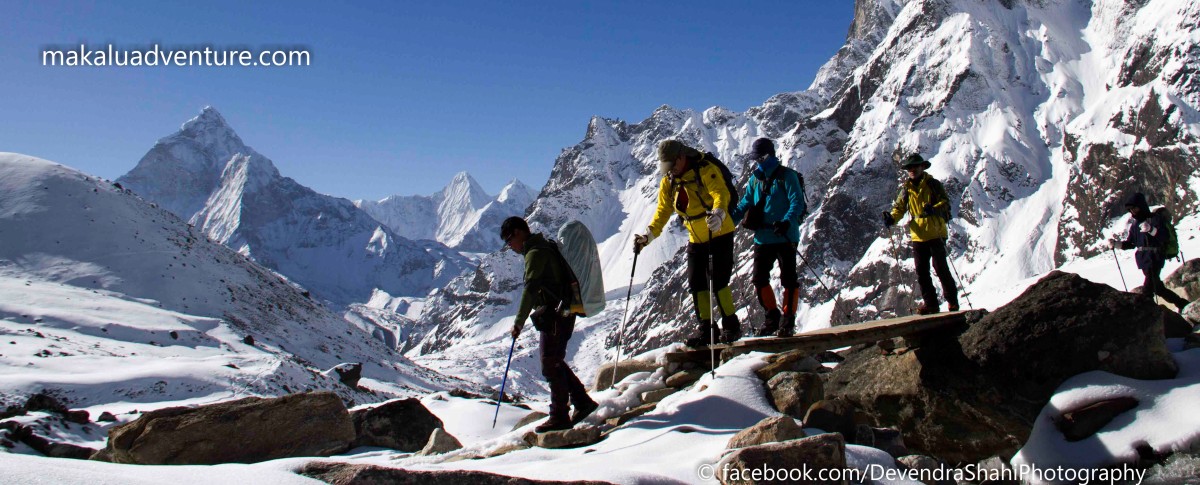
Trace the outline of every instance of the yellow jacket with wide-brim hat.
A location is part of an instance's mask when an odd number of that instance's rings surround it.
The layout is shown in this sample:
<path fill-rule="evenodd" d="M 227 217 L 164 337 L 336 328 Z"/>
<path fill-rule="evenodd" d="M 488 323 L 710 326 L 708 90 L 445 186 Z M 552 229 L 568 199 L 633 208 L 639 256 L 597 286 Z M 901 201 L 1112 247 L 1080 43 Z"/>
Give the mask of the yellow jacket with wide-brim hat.
<path fill-rule="evenodd" d="M 920 178 L 906 180 L 893 205 L 890 215 L 893 221 L 898 221 L 907 213 L 912 215 L 908 225 L 912 239 L 915 243 L 947 238 L 947 216 L 949 212 L 949 198 L 942 184 L 927 173 L 923 173 Z M 918 156 L 912 156 L 903 164 L 904 169 L 916 165 L 928 169 L 932 164 Z"/>
<path fill-rule="evenodd" d="M 703 163 L 688 156 L 689 167 L 679 176 L 675 177 L 669 174 L 663 177 L 660 182 L 657 207 L 648 229 L 654 237 L 660 236 L 672 213 L 679 214 L 688 230 L 690 243 L 704 243 L 713 238 L 732 233 L 736 227 L 727 213 L 720 228 L 710 234 L 706 219 L 706 212 L 712 208 L 726 208 L 731 197 L 720 170 L 714 163 Z M 703 155 L 693 149 L 698 158 Z"/>

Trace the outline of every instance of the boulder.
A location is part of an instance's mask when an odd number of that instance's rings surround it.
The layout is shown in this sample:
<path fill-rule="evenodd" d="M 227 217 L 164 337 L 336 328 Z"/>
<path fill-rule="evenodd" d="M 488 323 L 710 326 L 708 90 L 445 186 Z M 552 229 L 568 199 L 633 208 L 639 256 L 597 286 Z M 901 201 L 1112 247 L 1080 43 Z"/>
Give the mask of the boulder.
<path fill-rule="evenodd" d="M 548 414 L 540 411 L 532 411 L 521 419 L 513 426 L 512 431 L 514 431 L 530 424 L 541 420 L 549 416 Z"/>
<path fill-rule="evenodd" d="M 1118 291 L 1106 285 L 1094 283 L 1074 274 L 1055 271 L 1044 277 L 1009 304 L 988 315 L 965 331 L 959 340 L 964 355 L 996 383 L 1003 383 L 1010 392 L 1037 399 L 1039 409 L 1052 392 L 1067 378 L 1087 371 L 1100 370 L 1135 379 L 1165 379 L 1175 377 L 1178 368 L 1163 339 L 1163 309 L 1138 295 Z"/>
<path fill-rule="evenodd" d="M 524 435 L 523 439 L 532 446 L 554 449 L 563 448 L 576 448 L 591 445 L 601 440 L 601 430 L 595 426 L 581 426 L 571 429 L 541 433 L 529 432 Z"/>
<path fill-rule="evenodd" d="M 1200 325 L 1200 306 L 1194 302 L 1183 309 L 1181 315 L 1186 321 L 1194 326 L 1196 325 Z"/>
<path fill-rule="evenodd" d="M 812 404 L 803 417 L 804 428 L 814 428 L 833 433 L 839 433 L 854 440 L 858 434 L 858 425 L 865 424 L 861 419 L 856 419 L 856 407 L 852 402 L 842 399 L 834 399 L 830 400 L 821 400 Z"/>
<path fill-rule="evenodd" d="M 297 473 L 333 485 L 383 485 L 387 484 L 406 485 L 424 485 L 429 484 L 452 485 L 526 485 L 559 484 L 602 485 L 608 482 L 588 481 L 576 481 L 570 482 L 533 480 L 478 471 L 454 470 L 420 471 L 369 465 L 326 462 L 311 462 L 304 465 Z"/>
<path fill-rule="evenodd" d="M 643 415 L 653 410 L 657 407 L 657 403 L 647 403 L 633 408 L 616 417 L 608 418 L 605 423 L 611 426 L 619 426 L 635 418 Z"/>
<path fill-rule="evenodd" d="M 463 447 L 460 441 L 439 427 L 430 434 L 429 440 L 424 447 L 416 454 L 419 456 L 427 456 L 446 453 L 460 449 Z"/>
<path fill-rule="evenodd" d="M 354 426 L 340 398 L 330 391 L 289 395 L 277 398 L 246 398 L 234 401 L 196 407 L 174 407 L 148 412 L 132 422 L 110 429 L 107 447 L 92 458 L 103 458 L 116 463 L 141 464 L 197 464 L 250 463 L 288 457 L 327 456 L 347 450 L 354 439 Z"/>
<path fill-rule="evenodd" d="M 802 438 L 807 436 L 801 427 L 789 416 L 773 416 L 765 419 L 754 425 L 739 432 L 732 437 L 728 443 L 727 448 L 734 449 L 774 442 L 780 442 Z"/>
<path fill-rule="evenodd" d="M 952 463 L 975 463 L 992 456 L 1012 456 L 1028 438 L 1033 423 L 1057 387 L 1067 378 L 1094 369 L 1140 379 L 1172 378 L 1178 370 L 1163 340 L 1163 309 L 1137 295 L 1120 292 L 1067 273 L 1053 271 L 1009 304 L 971 323 L 960 335 L 939 331 L 924 337 L 920 348 L 900 355 L 881 355 L 876 347 L 858 347 L 830 374 L 825 383 L 827 398 L 847 399 L 870 416 L 876 426 L 894 427 L 902 432 L 906 446 L 917 453 L 938 457 Z"/>
<path fill-rule="evenodd" d="M 117 419 L 115 415 L 107 411 L 103 411 L 97 419 L 97 422 L 115 422 Z"/>
<path fill-rule="evenodd" d="M 1200 258 L 1187 261 L 1177 269 L 1166 276 L 1163 280 L 1164 286 L 1192 301 L 1200 299 Z"/>
<path fill-rule="evenodd" d="M 679 371 L 667 378 L 665 383 L 667 387 L 679 389 L 685 388 L 700 379 L 706 372 L 704 369 L 689 369 Z"/>
<path fill-rule="evenodd" d="M 361 379 L 363 366 L 361 363 L 343 363 L 336 366 L 332 369 L 337 375 L 340 382 L 353 389 L 357 389 L 359 380 Z"/>
<path fill-rule="evenodd" d="M 846 469 L 845 442 L 841 435 L 836 433 L 829 433 L 778 443 L 770 443 L 742 448 L 728 455 L 715 466 L 716 475 L 722 484 L 781 483 L 831 483 L 815 481 L 815 477 L 822 470 L 842 470 Z M 753 479 L 755 473 L 762 474 L 769 471 L 780 472 L 790 475 L 773 477 L 761 476 L 757 480 Z M 806 468 L 814 479 L 808 482 L 799 474 Z M 843 480 L 835 483 L 847 483 Z"/>
<path fill-rule="evenodd" d="M 667 387 L 669 388 L 658 389 L 653 391 L 649 391 L 641 394 L 641 399 L 643 403 L 657 403 L 666 397 L 679 391 L 678 389 Z"/>
<path fill-rule="evenodd" d="M 353 446 L 368 446 L 388 448 L 400 451 L 415 452 L 422 449 L 435 429 L 444 428 L 443 422 L 420 403 L 420 399 L 409 398 L 390 401 L 373 408 L 354 411 L 351 415 L 355 436 Z"/>
<path fill-rule="evenodd" d="M 1182 314 L 1178 313 L 1172 309 L 1163 307 L 1162 315 L 1164 330 L 1164 336 L 1167 338 L 1184 338 L 1193 333 L 1193 324 L 1186 319 Z"/>
<path fill-rule="evenodd" d="M 1054 420 L 1054 424 L 1067 440 L 1073 442 L 1082 440 L 1093 435 L 1109 423 L 1117 416 L 1138 406 L 1139 401 L 1131 397 L 1119 397 L 1089 404 L 1080 408 L 1064 412 L 1059 418 Z"/>
<path fill-rule="evenodd" d="M 778 374 L 771 378 L 767 383 L 769 394 L 776 409 L 780 412 L 796 418 L 803 418 L 813 403 L 822 400 L 824 396 L 824 388 L 821 377 L 816 374 L 787 371 Z"/>
<path fill-rule="evenodd" d="M 785 372 L 814 372 L 823 367 L 819 361 L 811 356 L 809 352 L 793 350 L 772 355 L 766 358 L 767 364 L 755 371 L 759 378 L 765 381 L 769 381 L 778 374 Z"/>
<path fill-rule="evenodd" d="M 630 375 L 641 372 L 652 372 L 658 369 L 659 365 L 653 361 L 630 359 L 626 359 L 621 361 L 618 367 L 615 363 L 605 363 L 599 367 L 592 387 L 592 391 L 608 389 L 613 383 L 613 374 L 616 374 L 616 382 L 619 382 Z"/>
<path fill-rule="evenodd" d="M 12 440 L 23 443 L 39 453 L 52 458 L 62 458 L 88 460 L 97 450 L 72 444 L 55 442 L 34 433 L 33 427 L 22 425 L 13 421 L 0 422 L 0 428 L 9 432 L 9 436 Z"/>

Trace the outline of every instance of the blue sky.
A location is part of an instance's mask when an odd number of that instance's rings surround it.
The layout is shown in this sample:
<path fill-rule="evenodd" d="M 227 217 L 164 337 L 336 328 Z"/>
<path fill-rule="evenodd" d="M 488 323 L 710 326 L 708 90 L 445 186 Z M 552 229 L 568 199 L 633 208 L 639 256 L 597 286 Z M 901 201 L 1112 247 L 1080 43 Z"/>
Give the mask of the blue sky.
<path fill-rule="evenodd" d="M 221 112 L 247 144 L 273 160 L 283 174 L 321 192 L 349 198 L 377 199 L 392 194 L 429 194 L 443 187 L 456 172 L 467 170 L 492 194 L 514 177 L 540 189 L 560 151 L 581 141 L 592 115 L 640 122 L 661 104 L 700 110 L 717 105 L 741 112 L 777 93 L 806 89 L 820 66 L 841 46 L 853 14 L 853 1 L 715 2 L 362 2 L 348 5 L 337 2 L 0 2 L 0 148 L 56 161 L 110 179 L 128 172 L 153 144 L 210 104 Z M 311 51 L 312 65 L 305 67 L 49 67 L 40 65 L 44 46 L 80 44 L 142 47 L 157 43 L 165 48 L 202 45 L 258 48 L 303 46 Z"/>

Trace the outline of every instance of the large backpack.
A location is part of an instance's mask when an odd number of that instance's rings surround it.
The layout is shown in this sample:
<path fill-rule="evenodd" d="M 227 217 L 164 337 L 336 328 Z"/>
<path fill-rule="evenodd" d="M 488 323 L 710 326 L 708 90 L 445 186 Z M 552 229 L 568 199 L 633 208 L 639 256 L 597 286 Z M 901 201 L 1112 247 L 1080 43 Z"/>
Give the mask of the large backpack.
<path fill-rule="evenodd" d="M 1179 248 L 1176 230 L 1169 213 L 1165 207 L 1161 207 L 1152 212 L 1162 220 L 1163 225 L 1167 231 L 1167 241 L 1164 250 L 1164 258 L 1169 259 L 1179 257 Z"/>
<path fill-rule="evenodd" d="M 601 267 L 597 245 L 591 233 L 581 221 L 570 220 L 559 229 L 557 236 L 561 248 L 558 253 L 573 274 L 571 312 L 581 316 L 595 316 L 603 310 L 606 302 Z"/>
<path fill-rule="evenodd" d="M 711 152 L 705 152 L 702 157 L 699 163 L 693 167 L 695 174 L 697 183 L 702 185 L 699 171 L 701 166 L 705 164 L 713 164 L 719 169 L 730 196 L 727 200 L 726 207 L 721 208 L 729 215 L 731 207 L 741 198 L 734 183 L 732 174 L 728 167 L 722 162 Z M 700 202 L 706 211 L 714 208 L 705 202 L 702 195 Z"/>

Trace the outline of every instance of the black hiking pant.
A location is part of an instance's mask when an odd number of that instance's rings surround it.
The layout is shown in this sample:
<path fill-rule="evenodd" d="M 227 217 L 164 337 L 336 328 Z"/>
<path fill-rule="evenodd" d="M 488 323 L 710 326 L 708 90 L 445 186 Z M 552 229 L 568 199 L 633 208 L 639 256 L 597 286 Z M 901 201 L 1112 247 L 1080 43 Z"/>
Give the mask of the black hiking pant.
<path fill-rule="evenodd" d="M 931 308 L 939 308 L 939 303 L 930 272 L 930 263 L 932 258 L 933 267 L 942 285 L 943 293 L 948 304 L 954 306 L 958 305 L 956 282 L 953 278 L 947 260 L 945 238 L 921 242 L 913 241 L 912 245 L 919 287 L 926 307 Z"/>
<path fill-rule="evenodd" d="M 712 289 L 718 294 L 729 285 L 733 268 L 733 254 L 734 232 L 711 239 L 708 243 L 689 243 L 686 248 L 688 263 L 688 272 L 689 290 L 697 304 L 701 304 L 696 295 L 709 292 L 708 257 L 711 251 L 713 260 Z M 733 315 L 733 308 L 726 308 L 724 304 L 720 305 L 722 315 Z M 702 312 L 697 307 L 697 315 L 701 317 L 709 311 Z M 719 300 L 718 295 L 709 295 L 709 298 Z"/>
<path fill-rule="evenodd" d="M 790 243 L 774 243 L 776 244 L 755 245 L 753 249 L 753 265 L 752 284 L 757 288 L 765 287 L 770 285 L 770 272 L 775 263 L 779 262 L 781 283 L 782 288 L 797 288 L 799 284 L 797 274 L 796 255 L 796 248 Z"/>
<path fill-rule="evenodd" d="M 1160 297 L 1180 309 L 1187 305 L 1188 301 L 1165 287 L 1160 276 L 1162 270 L 1165 264 L 1165 260 L 1156 257 L 1149 266 L 1142 269 L 1144 276 L 1144 282 L 1141 290 L 1141 294 L 1146 297 L 1152 299 L 1156 295 Z"/>
<path fill-rule="evenodd" d="M 591 401 L 583 384 L 568 366 L 565 360 L 568 344 L 573 332 L 575 316 L 565 317 L 555 315 L 553 325 L 546 331 L 540 332 L 540 357 L 543 375 L 549 385 L 550 395 L 550 418 L 568 419 L 569 404 L 580 405 Z"/>

